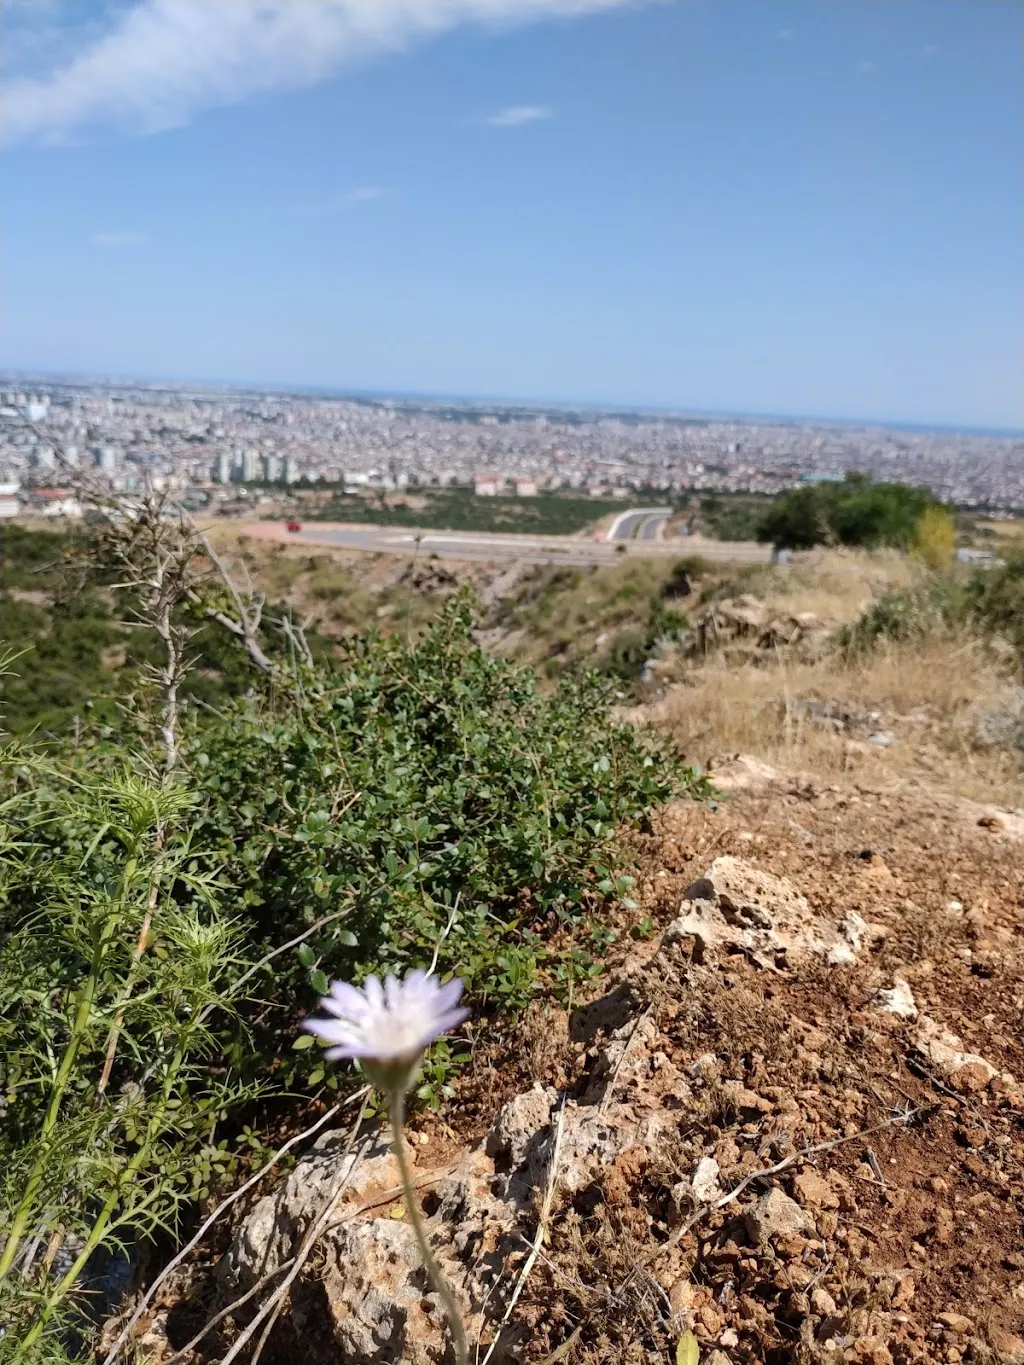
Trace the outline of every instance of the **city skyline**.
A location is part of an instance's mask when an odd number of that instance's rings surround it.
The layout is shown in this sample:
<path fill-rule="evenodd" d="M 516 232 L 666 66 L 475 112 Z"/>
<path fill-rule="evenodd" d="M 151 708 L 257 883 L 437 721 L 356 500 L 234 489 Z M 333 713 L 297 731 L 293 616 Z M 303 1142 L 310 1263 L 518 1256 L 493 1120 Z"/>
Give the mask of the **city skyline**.
<path fill-rule="evenodd" d="M 39 6 L 10 0 L 4 5 L 5 167 L 2 363 L 9 369 L 378 394 L 457 395 L 503 401 L 1006 430 L 1024 425 L 1024 74 L 1019 60 L 1022 8 L 993 0 L 837 0 L 814 7 L 791 0 L 682 0 L 663 4 L 602 0 L 58 0 Z"/>
<path fill-rule="evenodd" d="M 407 402 L 425 409 L 454 405 L 483 409 L 499 407 L 526 413 L 537 411 L 647 417 L 683 421 L 721 420 L 742 423 L 765 423 L 786 426 L 812 425 L 1019 437 L 1024 436 L 1024 422 L 1016 426 L 982 425 L 952 422 L 905 421 L 872 414 L 844 416 L 814 412 L 766 412 L 674 406 L 663 404 L 634 404 L 494 393 L 440 392 L 391 389 L 348 388 L 339 384 L 310 384 L 189 375 L 91 374 L 82 372 L 0 369 L 0 389 L 70 387 L 135 390 L 232 396 L 251 394 L 266 398 L 278 397 L 330 401 L 347 401 L 377 405 Z"/>

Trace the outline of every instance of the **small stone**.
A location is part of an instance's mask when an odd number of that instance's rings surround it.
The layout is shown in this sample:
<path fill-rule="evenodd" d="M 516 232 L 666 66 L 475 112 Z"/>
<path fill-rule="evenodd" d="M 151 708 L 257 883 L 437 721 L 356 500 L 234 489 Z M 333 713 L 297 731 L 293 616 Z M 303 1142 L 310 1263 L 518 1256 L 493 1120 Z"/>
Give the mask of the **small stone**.
<path fill-rule="evenodd" d="M 719 1339 L 719 1344 L 724 1347 L 729 1348 L 736 1347 L 739 1343 L 739 1337 L 736 1331 L 731 1328 L 726 1328 L 722 1333 Z"/>
<path fill-rule="evenodd" d="M 813 1232 L 813 1225 L 809 1217 L 795 1201 L 778 1189 L 772 1189 L 758 1201 L 746 1214 L 746 1221 L 751 1237 L 759 1244 L 763 1244 L 772 1238 L 780 1236 L 790 1236 Z"/>
<path fill-rule="evenodd" d="M 945 1311 L 937 1314 L 937 1321 L 950 1330 L 959 1334 L 963 1334 L 973 1331 L 974 1323 L 972 1319 L 962 1314 L 951 1311 Z"/>
<path fill-rule="evenodd" d="M 799 1203 L 805 1207 L 814 1210 L 836 1209 L 839 1205 L 839 1199 L 826 1180 L 812 1170 L 805 1170 L 796 1176 L 793 1182 L 794 1194 Z"/>
<path fill-rule="evenodd" d="M 991 1078 L 991 1073 L 985 1064 L 981 1062 L 969 1062 L 951 1071 L 948 1078 L 951 1085 L 956 1089 L 970 1093 L 978 1093 L 986 1088 Z"/>
<path fill-rule="evenodd" d="M 878 990 L 876 998 L 882 1011 L 893 1014 L 901 1018 L 911 1019 L 916 1017 L 918 1012 L 910 986 L 902 977 L 894 976 L 892 989 Z"/>
<path fill-rule="evenodd" d="M 863 1336 L 857 1338 L 854 1343 L 854 1359 L 864 1365 L 893 1365 L 892 1355 L 885 1344 L 879 1338 L 872 1336 Z"/>
<path fill-rule="evenodd" d="M 710 1304 L 705 1304 L 697 1310 L 697 1320 L 706 1332 L 709 1338 L 713 1339 L 717 1337 L 723 1326 L 724 1318 L 716 1307 Z"/>
<path fill-rule="evenodd" d="M 833 1297 L 824 1288 L 818 1287 L 812 1291 L 810 1298 L 811 1308 L 817 1314 L 823 1317 L 833 1316 L 837 1311 L 837 1306 Z"/>
<path fill-rule="evenodd" d="M 900 1279 L 892 1296 L 891 1305 L 893 1309 L 900 1310 L 909 1307 L 916 1291 L 916 1283 L 913 1274 L 906 1274 Z"/>
<path fill-rule="evenodd" d="M 691 1187 L 694 1197 L 698 1203 L 713 1203 L 721 1194 L 718 1178 L 720 1170 L 718 1162 L 712 1157 L 705 1157 L 699 1162 L 691 1183 Z"/>

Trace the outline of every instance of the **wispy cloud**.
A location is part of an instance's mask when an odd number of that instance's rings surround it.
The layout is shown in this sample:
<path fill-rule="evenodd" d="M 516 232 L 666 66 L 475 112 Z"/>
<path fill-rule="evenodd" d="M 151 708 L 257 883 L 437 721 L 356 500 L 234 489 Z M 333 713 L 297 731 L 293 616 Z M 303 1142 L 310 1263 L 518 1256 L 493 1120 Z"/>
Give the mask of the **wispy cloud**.
<path fill-rule="evenodd" d="M 352 189 L 341 196 L 341 203 L 346 204 L 356 204 L 374 201 L 380 199 L 385 196 L 386 192 L 384 188 L 379 186 L 364 186 Z"/>
<path fill-rule="evenodd" d="M 138 245 L 146 240 L 143 233 L 135 231 L 114 231 L 112 232 L 97 232 L 92 235 L 92 242 L 95 246 L 107 248 L 118 248 Z"/>
<path fill-rule="evenodd" d="M 796 30 L 792 28 L 781 28 L 776 34 L 777 41 L 784 42 L 790 42 L 795 38 Z"/>
<path fill-rule="evenodd" d="M 508 106 L 489 117 L 484 121 L 490 126 L 507 128 L 520 126 L 552 117 L 553 111 L 546 106 L 536 105 Z"/>
<path fill-rule="evenodd" d="M 877 72 L 878 68 L 876 62 L 869 60 L 862 60 L 855 69 L 857 74 L 864 75 L 869 75 Z"/>
<path fill-rule="evenodd" d="M 380 51 L 401 49 L 413 41 L 468 23 L 527 21 L 616 7 L 627 0 L 137 0 L 129 6 L 109 2 L 102 33 L 89 32 L 75 51 L 47 69 L 10 80 L 5 94 L 4 131 L 7 140 L 61 141 L 84 130 L 112 127 L 142 135 L 180 126 L 204 109 L 234 104 L 260 92 L 309 87 L 331 76 L 346 63 Z"/>

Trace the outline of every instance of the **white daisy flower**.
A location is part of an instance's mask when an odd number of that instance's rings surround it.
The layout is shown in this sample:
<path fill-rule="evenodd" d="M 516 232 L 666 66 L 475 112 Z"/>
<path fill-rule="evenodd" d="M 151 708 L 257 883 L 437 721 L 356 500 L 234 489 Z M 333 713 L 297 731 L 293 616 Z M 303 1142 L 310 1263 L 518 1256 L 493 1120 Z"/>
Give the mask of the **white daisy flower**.
<path fill-rule="evenodd" d="M 417 968 L 402 980 L 389 974 L 382 983 L 374 976 L 367 977 L 361 989 L 340 981 L 331 982 L 330 994 L 321 998 L 320 1005 L 329 1017 L 310 1017 L 302 1027 L 332 1045 L 323 1054 L 330 1060 L 350 1059 L 361 1062 L 371 1078 L 385 1080 L 389 1089 L 404 1076 L 403 1088 L 408 1085 L 426 1047 L 442 1034 L 465 1020 L 471 1011 L 458 1006 L 464 983 L 456 977 L 442 985 L 437 977 Z"/>

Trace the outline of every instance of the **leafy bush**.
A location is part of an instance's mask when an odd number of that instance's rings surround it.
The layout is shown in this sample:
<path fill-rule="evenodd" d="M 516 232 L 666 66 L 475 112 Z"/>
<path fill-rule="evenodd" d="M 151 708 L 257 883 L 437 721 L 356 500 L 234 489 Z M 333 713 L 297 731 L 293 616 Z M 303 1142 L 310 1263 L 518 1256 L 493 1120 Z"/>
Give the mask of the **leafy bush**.
<path fill-rule="evenodd" d="M 957 527 L 953 514 L 946 508 L 937 505 L 924 509 L 914 530 L 911 542 L 911 549 L 914 555 L 929 568 L 936 572 L 947 570 L 953 563 L 957 541 Z"/>
<path fill-rule="evenodd" d="M 607 864 L 618 824 L 636 822 L 676 790 L 705 791 L 696 774 L 644 749 L 631 728 L 611 722 L 613 688 L 594 674 L 562 682 L 552 696 L 540 695 L 532 671 L 490 657 L 473 643 L 469 599 L 460 596 L 420 644 L 368 637 L 355 642 L 341 672 L 308 678 L 301 702 L 283 711 L 270 697 L 241 700 L 192 735 L 190 758 L 204 805 L 197 826 L 197 844 L 218 859 L 257 942 L 279 942 L 343 906 L 345 912 L 311 940 L 306 966 L 294 961 L 291 986 L 277 974 L 277 989 L 309 999 L 309 983 L 322 988 L 325 971 L 355 978 L 428 960 L 440 940 L 441 967 L 455 967 L 480 999 L 516 1009 L 526 1000 L 553 935 L 581 915 L 589 893 L 599 898 L 615 888 Z"/>
<path fill-rule="evenodd" d="M 836 643 L 846 649 L 870 648 L 881 639 L 904 640 L 920 637 L 930 632 L 955 628 L 969 629 L 985 637 L 1001 637 L 1013 646 L 1024 661 L 1024 558 L 1012 559 L 1001 565 L 980 566 L 965 574 L 928 574 L 911 588 L 886 593 L 874 600 L 856 621 L 837 632 Z"/>
<path fill-rule="evenodd" d="M 821 544 L 838 544 L 871 548 L 890 546 L 906 548 L 911 544 L 923 514 L 930 508 L 940 506 L 929 490 L 897 483 L 877 483 L 863 474 L 849 474 L 842 483 L 827 483 L 800 487 L 776 498 L 759 523 L 757 535 L 758 540 L 770 541 L 778 548 L 805 549 Z"/>

